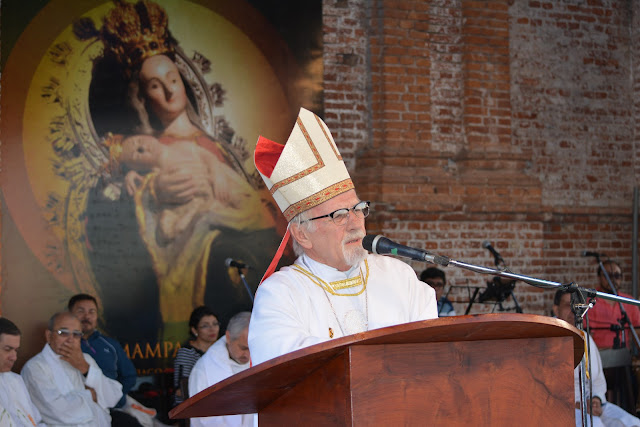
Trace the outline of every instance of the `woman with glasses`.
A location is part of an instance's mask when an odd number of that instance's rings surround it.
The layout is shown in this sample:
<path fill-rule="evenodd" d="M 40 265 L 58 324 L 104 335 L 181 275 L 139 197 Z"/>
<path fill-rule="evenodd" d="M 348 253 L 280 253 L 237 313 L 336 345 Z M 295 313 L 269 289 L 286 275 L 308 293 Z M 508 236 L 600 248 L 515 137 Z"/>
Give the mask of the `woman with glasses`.
<path fill-rule="evenodd" d="M 174 400 L 174 404 L 177 405 L 185 400 L 187 396 L 188 384 L 188 379 L 191 371 L 194 365 L 213 343 L 217 341 L 219 335 L 220 327 L 217 315 L 212 310 L 205 306 L 200 306 L 193 310 L 190 317 L 189 324 L 189 329 L 190 337 L 189 341 L 178 350 L 174 362 L 174 385 L 175 391 Z"/>

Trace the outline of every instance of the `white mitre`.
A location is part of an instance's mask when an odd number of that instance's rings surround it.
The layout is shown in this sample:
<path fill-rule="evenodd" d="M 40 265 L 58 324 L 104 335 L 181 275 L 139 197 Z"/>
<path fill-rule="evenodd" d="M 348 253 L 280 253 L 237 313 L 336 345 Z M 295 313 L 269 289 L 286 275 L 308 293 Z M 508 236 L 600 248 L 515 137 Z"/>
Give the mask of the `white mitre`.
<path fill-rule="evenodd" d="M 278 206 L 288 222 L 297 215 L 338 195 L 354 188 L 353 184 L 339 151 L 327 126 L 317 115 L 305 109 L 301 108 L 295 125 L 285 145 L 274 142 L 260 136 L 256 146 L 254 161 L 257 168 Z"/>

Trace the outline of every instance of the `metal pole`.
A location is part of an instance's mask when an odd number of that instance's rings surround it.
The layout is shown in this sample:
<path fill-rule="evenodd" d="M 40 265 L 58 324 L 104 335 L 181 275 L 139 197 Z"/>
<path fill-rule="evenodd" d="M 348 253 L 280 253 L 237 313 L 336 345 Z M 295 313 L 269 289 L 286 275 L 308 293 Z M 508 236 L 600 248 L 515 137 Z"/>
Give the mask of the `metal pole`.
<path fill-rule="evenodd" d="M 454 266 L 476 272 L 477 273 L 494 275 L 522 281 L 533 286 L 548 289 L 557 289 L 578 290 L 585 293 L 588 297 L 598 297 L 612 301 L 624 303 L 633 305 L 640 306 L 640 301 L 634 299 L 606 293 L 580 287 L 573 283 L 565 284 L 510 272 L 454 260 L 449 258 L 437 255 L 429 254 L 429 260 L 427 261 L 443 266 Z M 437 262 L 432 262 L 433 258 Z"/>
<path fill-rule="evenodd" d="M 633 209 L 632 244 L 632 290 L 633 296 L 636 300 L 638 297 L 638 216 L 639 192 L 638 187 L 634 187 L 633 194 Z"/>

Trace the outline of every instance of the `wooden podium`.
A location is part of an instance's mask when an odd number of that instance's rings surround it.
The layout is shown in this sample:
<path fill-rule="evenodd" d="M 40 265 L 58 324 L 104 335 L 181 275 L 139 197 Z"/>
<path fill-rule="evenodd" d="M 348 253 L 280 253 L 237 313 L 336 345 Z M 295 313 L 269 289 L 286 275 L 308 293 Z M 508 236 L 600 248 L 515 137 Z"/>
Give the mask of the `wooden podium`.
<path fill-rule="evenodd" d="M 490 314 L 442 318 L 383 328 L 333 340 L 296 351 L 258 365 L 231 377 L 193 396 L 170 412 L 172 418 L 259 413 L 259 427 L 290 425 L 343 426 L 398 425 L 465 426 L 506 426 L 575 425 L 573 370 L 583 356 L 583 340 L 577 329 L 561 320 L 536 315 L 514 314 Z"/>

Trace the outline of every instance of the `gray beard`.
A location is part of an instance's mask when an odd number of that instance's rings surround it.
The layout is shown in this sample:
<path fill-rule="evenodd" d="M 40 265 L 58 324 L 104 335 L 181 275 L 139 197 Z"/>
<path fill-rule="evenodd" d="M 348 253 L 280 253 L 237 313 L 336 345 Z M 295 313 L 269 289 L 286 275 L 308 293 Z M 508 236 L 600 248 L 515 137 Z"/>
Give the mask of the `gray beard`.
<path fill-rule="evenodd" d="M 359 248 L 355 248 L 349 252 L 343 245 L 343 254 L 346 264 L 352 267 L 358 265 L 366 258 L 367 252 L 364 248 L 360 247 Z"/>

